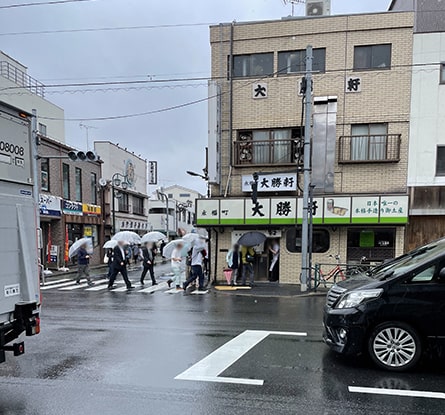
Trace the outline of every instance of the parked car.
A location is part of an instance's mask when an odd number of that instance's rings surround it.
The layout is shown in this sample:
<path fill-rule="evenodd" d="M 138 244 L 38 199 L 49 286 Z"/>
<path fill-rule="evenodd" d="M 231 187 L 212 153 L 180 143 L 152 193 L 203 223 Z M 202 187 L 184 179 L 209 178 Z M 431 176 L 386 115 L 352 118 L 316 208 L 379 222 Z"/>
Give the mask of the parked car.
<path fill-rule="evenodd" d="M 419 361 L 427 347 L 432 343 L 445 344 L 445 237 L 408 253 L 376 268 L 371 272 L 358 275 L 333 286 L 328 294 L 324 312 L 324 340 L 331 349 L 341 354 L 350 355 L 368 353 L 375 364 L 381 368 L 393 371 L 404 371 L 413 368 Z"/>

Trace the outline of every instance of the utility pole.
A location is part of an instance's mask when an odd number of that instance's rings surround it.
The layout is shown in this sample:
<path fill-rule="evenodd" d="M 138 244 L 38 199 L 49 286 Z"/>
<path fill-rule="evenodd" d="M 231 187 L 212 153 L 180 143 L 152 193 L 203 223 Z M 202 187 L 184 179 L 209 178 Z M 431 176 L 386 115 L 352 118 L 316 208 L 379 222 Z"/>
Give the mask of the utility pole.
<path fill-rule="evenodd" d="M 311 140 L 312 98 L 312 69 L 313 53 L 312 46 L 308 45 L 306 51 L 306 61 L 305 86 L 305 120 L 304 151 L 304 165 L 303 169 L 304 175 L 303 198 L 302 238 L 302 256 L 301 289 L 302 293 L 307 291 L 307 284 L 310 273 L 309 256 L 309 242 L 312 238 L 309 237 L 309 209 L 311 208 L 309 205 L 310 194 L 311 174 Z"/>

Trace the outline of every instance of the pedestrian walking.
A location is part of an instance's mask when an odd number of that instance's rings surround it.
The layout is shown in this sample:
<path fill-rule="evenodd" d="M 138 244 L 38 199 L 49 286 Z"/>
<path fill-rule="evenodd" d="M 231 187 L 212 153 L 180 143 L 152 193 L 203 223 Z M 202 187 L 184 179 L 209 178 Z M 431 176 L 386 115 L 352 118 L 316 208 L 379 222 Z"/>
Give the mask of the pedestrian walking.
<path fill-rule="evenodd" d="M 247 247 L 243 246 L 241 250 L 242 267 L 243 271 L 242 280 L 242 286 L 246 285 L 247 277 L 249 277 L 249 285 L 253 287 L 254 281 L 254 273 L 253 264 L 255 260 L 255 252 L 253 247 Z"/>
<path fill-rule="evenodd" d="M 165 248 L 166 244 L 164 240 L 162 240 L 160 246 L 160 254 L 163 259 L 164 257 L 163 252 L 164 250 L 164 246 Z"/>
<path fill-rule="evenodd" d="M 106 261 L 108 268 L 107 278 L 110 279 L 112 273 L 113 265 L 113 249 L 107 249 L 106 253 L 105 254 Z"/>
<path fill-rule="evenodd" d="M 123 241 L 119 241 L 117 246 L 114 248 L 113 255 L 113 270 L 109 280 L 108 289 L 111 289 L 115 288 L 114 284 L 117 274 L 121 273 L 126 285 L 128 290 L 133 288 L 129 279 L 128 278 L 127 267 L 127 263 L 125 251 L 125 246 Z"/>
<path fill-rule="evenodd" d="M 204 276 L 202 267 L 203 257 L 203 253 L 206 249 L 206 247 L 202 242 L 196 241 L 192 249 L 191 260 L 191 272 L 189 277 L 183 285 L 183 289 L 185 292 L 188 286 L 197 279 L 199 284 L 198 289 L 200 291 L 204 291 L 205 287 L 204 286 Z"/>
<path fill-rule="evenodd" d="M 132 248 L 132 253 L 134 264 L 137 265 L 141 255 L 141 249 L 139 245 L 135 244 Z"/>
<path fill-rule="evenodd" d="M 171 258 L 171 263 L 172 271 L 174 274 L 174 279 L 169 283 L 173 282 L 175 283 L 176 289 L 180 290 L 186 279 L 186 258 L 183 253 L 184 246 L 182 243 L 178 243 L 172 253 Z"/>
<path fill-rule="evenodd" d="M 238 271 L 240 267 L 240 256 L 239 245 L 235 244 L 232 249 L 228 253 L 226 259 L 228 267 L 232 270 L 232 272 L 230 284 L 233 286 L 237 284 Z"/>
<path fill-rule="evenodd" d="M 86 278 L 89 286 L 93 286 L 94 284 L 91 280 L 89 270 L 89 260 L 90 256 L 87 251 L 87 244 L 83 244 L 80 248 L 77 253 L 78 271 L 76 280 L 76 284 L 80 284 L 80 281 L 83 276 Z"/>
<path fill-rule="evenodd" d="M 157 284 L 154 273 L 154 257 L 152 248 L 153 248 L 152 244 L 151 243 L 147 243 L 142 250 L 142 256 L 143 270 L 141 275 L 140 282 L 143 286 L 144 285 L 144 281 L 147 273 L 149 272 L 151 277 L 152 285 L 153 286 L 157 285 Z"/>
<path fill-rule="evenodd" d="M 269 251 L 271 255 L 271 259 L 269 271 L 269 280 L 270 282 L 274 282 L 279 280 L 279 266 L 280 246 L 278 240 L 274 239 L 270 244 L 268 248 Z"/>

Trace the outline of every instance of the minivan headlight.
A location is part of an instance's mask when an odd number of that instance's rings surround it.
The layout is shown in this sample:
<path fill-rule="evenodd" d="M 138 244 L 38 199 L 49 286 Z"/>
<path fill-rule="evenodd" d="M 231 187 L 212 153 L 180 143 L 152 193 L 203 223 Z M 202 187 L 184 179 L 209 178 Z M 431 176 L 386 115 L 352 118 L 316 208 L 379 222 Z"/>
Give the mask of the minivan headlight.
<path fill-rule="evenodd" d="M 353 308 L 366 301 L 375 299 L 379 297 L 382 293 L 384 289 L 371 289 L 373 290 L 354 291 L 345 294 L 340 300 L 335 307 L 338 309 Z"/>

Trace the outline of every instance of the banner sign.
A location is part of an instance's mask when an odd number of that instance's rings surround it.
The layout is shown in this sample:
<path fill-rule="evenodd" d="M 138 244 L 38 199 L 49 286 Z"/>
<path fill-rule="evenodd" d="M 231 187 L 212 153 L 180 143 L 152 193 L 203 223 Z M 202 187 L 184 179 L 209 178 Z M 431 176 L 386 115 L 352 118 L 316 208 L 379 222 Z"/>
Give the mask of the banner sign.
<path fill-rule="evenodd" d="M 83 208 L 82 203 L 67 200 L 63 200 L 63 206 L 62 210 L 64 214 L 71 215 L 82 216 L 83 214 Z"/>
<path fill-rule="evenodd" d="M 157 166 L 157 161 L 149 161 L 148 164 L 148 176 L 149 174 L 148 180 L 148 184 L 151 185 L 157 185 L 158 181 Z"/>
<path fill-rule="evenodd" d="M 88 204 L 83 203 L 82 208 L 83 215 L 88 216 L 100 216 L 101 214 L 101 207 L 96 205 Z"/>
<path fill-rule="evenodd" d="M 39 194 L 39 205 L 40 215 L 45 216 L 50 216 L 61 217 L 62 212 L 61 208 L 61 204 L 62 198 L 51 195 L 43 194 Z"/>
<path fill-rule="evenodd" d="M 280 173 L 278 174 L 259 174 L 258 185 L 257 192 L 267 192 L 271 193 L 276 192 L 291 192 L 297 190 L 297 173 Z M 253 181 L 252 175 L 242 175 L 242 192 L 251 192 L 252 190 L 251 185 Z"/>
<path fill-rule="evenodd" d="M 127 220 L 119 219 L 119 229 L 120 231 L 124 230 L 139 231 L 147 231 L 148 229 L 148 222 L 133 220 Z"/>
<path fill-rule="evenodd" d="M 232 226 L 241 225 L 293 225 L 302 223 L 303 211 L 303 203 L 301 198 L 286 197 L 288 198 L 259 198 L 255 204 L 249 198 L 239 199 L 197 199 L 196 206 L 197 226 L 204 226 L 209 225 L 220 226 L 228 225 Z M 313 217 L 313 224 L 339 225 L 360 224 L 406 224 L 408 220 L 408 195 L 387 195 L 381 196 L 377 195 L 367 196 L 359 195 L 357 196 L 329 196 L 313 198 L 313 202 L 317 207 Z"/>

